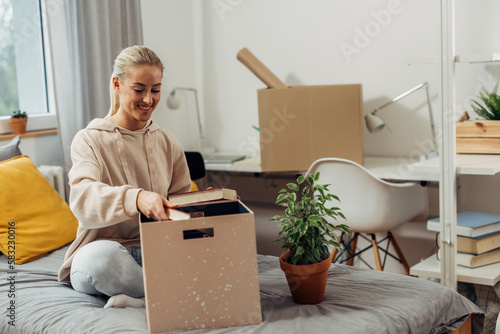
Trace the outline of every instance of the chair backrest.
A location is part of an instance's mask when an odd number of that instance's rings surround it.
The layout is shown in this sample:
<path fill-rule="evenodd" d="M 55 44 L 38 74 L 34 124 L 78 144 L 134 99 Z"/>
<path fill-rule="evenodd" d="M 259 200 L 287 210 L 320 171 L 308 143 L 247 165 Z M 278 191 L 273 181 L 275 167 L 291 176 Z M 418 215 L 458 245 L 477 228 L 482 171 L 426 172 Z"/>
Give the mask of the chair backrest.
<path fill-rule="evenodd" d="M 363 167 L 352 161 L 336 158 L 323 158 L 314 162 L 309 169 L 308 173 L 320 172 L 319 184 L 330 184 L 329 190 L 340 198 L 340 202 L 329 203 L 339 207 L 346 217 L 346 223 L 354 232 L 373 233 L 388 231 L 400 225 L 417 217 L 425 218 L 428 212 L 427 190 L 418 183 L 409 182 L 401 183 L 395 183 L 387 182 L 376 177 Z"/>
<path fill-rule="evenodd" d="M 205 166 L 203 157 L 200 152 L 196 152 L 186 151 L 185 154 L 190 174 L 191 180 L 197 180 L 204 177 L 206 174 Z"/>

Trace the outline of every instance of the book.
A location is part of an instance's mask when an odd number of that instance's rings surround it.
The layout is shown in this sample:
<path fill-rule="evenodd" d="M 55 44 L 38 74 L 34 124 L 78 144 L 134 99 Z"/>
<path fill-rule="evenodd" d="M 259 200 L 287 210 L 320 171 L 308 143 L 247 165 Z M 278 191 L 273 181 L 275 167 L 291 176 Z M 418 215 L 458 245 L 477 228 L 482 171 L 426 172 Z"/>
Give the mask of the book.
<path fill-rule="evenodd" d="M 500 248 L 484 253 L 477 255 L 466 253 L 461 252 L 457 252 L 456 261 L 457 265 L 469 268 L 475 268 L 495 263 L 500 262 Z M 438 251 L 438 259 L 441 259 L 441 248 Z"/>
<path fill-rule="evenodd" d="M 183 212 L 175 209 L 169 208 L 168 209 L 167 207 L 166 212 L 168 216 L 168 220 L 181 220 L 190 219 L 191 217 L 192 216 L 188 213 Z"/>
<path fill-rule="evenodd" d="M 221 200 L 238 200 L 237 192 L 235 189 L 223 187 L 217 187 L 215 188 L 210 188 L 191 192 L 177 193 L 168 195 L 168 200 L 172 203 L 180 206 L 183 205 L 203 202 Z"/>
<path fill-rule="evenodd" d="M 477 237 L 496 232 L 500 232 L 500 215 L 470 211 L 458 213 L 457 216 L 457 225 L 456 232 L 458 236 L 473 237 Z M 440 218 L 435 218 L 427 221 L 427 229 L 431 231 L 440 232 Z"/>
<path fill-rule="evenodd" d="M 484 253 L 495 249 L 500 247 L 500 231 L 476 237 L 471 237 L 457 236 L 457 251 L 460 252 L 475 254 L 475 255 Z M 437 237 L 438 243 L 438 248 L 440 244 L 440 234 L 439 232 Z"/>

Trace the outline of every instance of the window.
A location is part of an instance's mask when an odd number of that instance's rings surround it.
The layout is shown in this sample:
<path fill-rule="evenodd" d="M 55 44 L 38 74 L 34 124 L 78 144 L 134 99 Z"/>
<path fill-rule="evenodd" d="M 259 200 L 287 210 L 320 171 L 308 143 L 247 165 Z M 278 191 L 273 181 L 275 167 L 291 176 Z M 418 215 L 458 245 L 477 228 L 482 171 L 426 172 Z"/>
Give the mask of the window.
<path fill-rule="evenodd" d="M 1 82 L 0 89 L 0 116 L 8 116 L 15 110 L 26 111 L 30 117 L 48 115 L 47 91 L 46 78 L 41 8 L 40 0 L 0 0 L 0 78 Z"/>

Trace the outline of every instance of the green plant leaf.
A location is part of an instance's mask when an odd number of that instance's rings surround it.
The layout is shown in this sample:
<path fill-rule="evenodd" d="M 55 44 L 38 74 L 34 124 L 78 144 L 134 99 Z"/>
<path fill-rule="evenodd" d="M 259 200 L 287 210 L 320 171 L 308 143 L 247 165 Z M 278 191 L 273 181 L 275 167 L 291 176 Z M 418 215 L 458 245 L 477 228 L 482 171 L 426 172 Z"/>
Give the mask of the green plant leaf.
<path fill-rule="evenodd" d="M 304 187 L 302 192 L 303 196 L 307 196 L 310 192 L 310 188 L 306 186 L 307 187 Z"/>
<path fill-rule="evenodd" d="M 286 200 L 287 194 L 285 193 L 280 193 L 277 198 L 276 202 L 275 202 L 276 204 L 284 200 L 285 198 Z"/>
<path fill-rule="evenodd" d="M 294 264 L 312 264 L 323 260 L 328 256 L 331 245 L 335 247 L 339 246 L 337 232 L 349 232 L 347 225 L 343 224 L 337 226 L 331 223 L 331 219 L 345 218 L 340 207 L 334 206 L 328 208 L 325 204 L 329 201 L 336 200 L 340 201 L 338 197 L 332 194 L 329 189 L 330 184 L 315 184 L 319 179 L 320 173 L 297 176 L 297 184 L 288 182 L 287 187 L 291 192 L 284 189 L 279 191 L 276 203 L 280 206 L 285 208 L 285 215 L 277 215 L 269 219 L 279 222 L 280 230 L 277 240 L 281 242 L 283 250 L 289 250 L 291 255 L 290 262 Z M 307 179 L 308 185 L 304 185 L 300 195 L 300 187 Z"/>
<path fill-rule="evenodd" d="M 319 227 L 318 223 L 313 218 L 312 220 L 310 217 L 309 222 L 312 226 Z"/>
<path fill-rule="evenodd" d="M 343 224 L 339 225 L 337 225 L 336 228 L 339 229 L 348 234 L 350 234 L 350 229 L 347 225 Z"/>
<path fill-rule="evenodd" d="M 312 251 L 313 255 L 315 258 L 315 260 L 319 262 L 320 260 L 321 262 L 321 256 L 319 250 L 316 248 L 315 247 Z"/>
<path fill-rule="evenodd" d="M 471 106 L 475 113 L 482 117 L 486 119 L 496 120 L 500 120 L 500 97 L 498 94 L 498 82 L 496 82 L 493 89 L 490 93 L 483 87 L 476 98 L 472 100 Z"/>

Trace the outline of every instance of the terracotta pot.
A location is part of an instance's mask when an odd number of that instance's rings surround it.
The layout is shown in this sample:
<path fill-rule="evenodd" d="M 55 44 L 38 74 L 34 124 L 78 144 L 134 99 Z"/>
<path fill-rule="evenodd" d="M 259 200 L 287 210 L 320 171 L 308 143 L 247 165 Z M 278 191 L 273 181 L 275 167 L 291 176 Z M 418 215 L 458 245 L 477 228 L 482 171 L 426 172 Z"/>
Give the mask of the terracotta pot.
<path fill-rule="evenodd" d="M 284 271 L 294 302 L 300 304 L 316 304 L 321 303 L 324 299 L 328 270 L 332 263 L 333 253 L 330 254 L 329 258 L 317 264 L 305 265 L 293 265 L 286 262 L 286 260 L 290 255 L 289 250 L 280 256 L 280 268 Z"/>
<path fill-rule="evenodd" d="M 15 134 L 22 134 L 26 133 L 26 129 L 28 117 L 23 117 L 21 118 L 12 118 L 9 120 Z"/>

